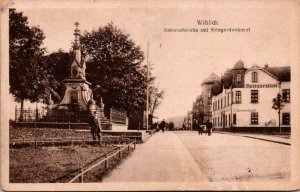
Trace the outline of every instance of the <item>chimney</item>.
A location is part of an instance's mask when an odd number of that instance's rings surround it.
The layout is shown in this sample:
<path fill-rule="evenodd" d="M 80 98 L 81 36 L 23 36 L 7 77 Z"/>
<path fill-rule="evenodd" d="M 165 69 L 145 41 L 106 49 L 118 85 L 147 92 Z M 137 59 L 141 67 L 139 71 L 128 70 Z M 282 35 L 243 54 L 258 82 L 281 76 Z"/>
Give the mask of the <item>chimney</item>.
<path fill-rule="evenodd" d="M 268 68 L 268 64 L 266 63 L 264 66 L 264 68 Z"/>

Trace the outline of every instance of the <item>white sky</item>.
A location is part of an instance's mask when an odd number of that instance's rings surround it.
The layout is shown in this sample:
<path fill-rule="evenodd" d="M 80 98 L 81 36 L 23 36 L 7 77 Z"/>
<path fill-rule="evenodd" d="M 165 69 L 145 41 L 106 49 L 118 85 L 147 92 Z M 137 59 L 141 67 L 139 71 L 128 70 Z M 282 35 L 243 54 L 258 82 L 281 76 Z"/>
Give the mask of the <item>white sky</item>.
<path fill-rule="evenodd" d="M 39 25 L 46 37 L 44 44 L 49 53 L 61 49 L 68 51 L 74 38 L 74 22 L 79 21 L 81 32 L 102 26 L 112 21 L 117 26 L 129 34 L 136 44 L 141 46 L 146 54 L 146 43 L 148 38 L 150 43 L 150 59 L 154 65 L 154 74 L 157 78 L 157 84 L 166 91 L 165 99 L 156 114 L 160 118 L 166 118 L 174 116 L 183 115 L 192 108 L 192 103 L 201 92 L 201 82 L 213 72 L 220 76 L 226 69 L 231 67 L 241 58 L 248 68 L 254 64 L 263 65 L 267 63 L 271 66 L 285 66 L 290 65 L 289 56 L 290 51 L 289 34 L 291 24 L 289 20 L 290 16 L 286 9 L 252 8 L 220 8 L 202 7 L 194 8 L 190 5 L 190 8 L 166 8 L 162 9 L 138 8 L 125 8 L 103 9 L 99 8 L 95 9 L 16 9 L 23 12 L 28 17 L 30 25 Z M 219 28 L 237 27 L 245 28 L 251 27 L 251 33 L 165 33 L 163 28 L 180 28 L 184 27 L 193 28 L 201 28 L 197 24 L 196 19 L 213 19 L 218 20 Z"/>

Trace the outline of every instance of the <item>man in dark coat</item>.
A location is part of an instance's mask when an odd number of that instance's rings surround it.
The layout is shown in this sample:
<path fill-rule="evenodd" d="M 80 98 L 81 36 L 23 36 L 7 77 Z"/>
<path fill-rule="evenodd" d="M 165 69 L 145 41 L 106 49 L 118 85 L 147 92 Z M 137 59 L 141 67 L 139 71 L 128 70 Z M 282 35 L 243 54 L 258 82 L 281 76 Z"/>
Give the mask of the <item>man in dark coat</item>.
<path fill-rule="evenodd" d="M 211 122 L 209 119 L 206 124 L 206 126 L 208 130 L 208 135 L 209 137 L 212 133 L 212 127 L 213 127 Z"/>
<path fill-rule="evenodd" d="M 96 141 L 96 136 L 99 141 L 100 139 L 100 131 L 101 131 L 100 127 L 101 125 L 97 117 L 95 116 L 97 115 L 91 114 L 90 113 L 89 120 L 89 124 L 91 128 L 91 133 L 94 141 L 95 139 Z"/>

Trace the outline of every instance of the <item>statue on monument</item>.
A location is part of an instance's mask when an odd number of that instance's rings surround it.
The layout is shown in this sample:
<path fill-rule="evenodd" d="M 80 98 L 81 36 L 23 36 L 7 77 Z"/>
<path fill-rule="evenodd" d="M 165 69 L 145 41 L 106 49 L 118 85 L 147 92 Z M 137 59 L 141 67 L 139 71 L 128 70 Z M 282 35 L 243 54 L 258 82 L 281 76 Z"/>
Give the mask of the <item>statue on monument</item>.
<path fill-rule="evenodd" d="M 85 76 L 86 64 L 84 59 L 81 54 L 80 35 L 80 30 L 78 29 L 79 23 L 77 22 L 75 23 L 76 29 L 75 27 L 74 33 L 75 39 L 73 47 L 74 56 L 73 57 L 73 61 L 70 67 L 71 71 L 67 78 L 62 81 L 64 85 L 64 95 L 61 101 L 57 104 L 53 104 L 53 102 L 49 102 L 49 106 L 52 110 L 48 110 L 48 117 L 54 116 L 57 117 L 65 115 L 67 119 L 77 122 L 87 122 L 86 117 L 88 117 L 92 114 L 99 122 L 101 125 L 101 118 L 105 118 L 103 111 L 104 104 L 102 102 L 102 98 L 100 101 L 100 107 L 97 106 L 95 101 L 93 98 L 93 92 L 90 88 L 91 83 L 87 81 Z M 51 94 L 49 98 L 51 101 Z"/>

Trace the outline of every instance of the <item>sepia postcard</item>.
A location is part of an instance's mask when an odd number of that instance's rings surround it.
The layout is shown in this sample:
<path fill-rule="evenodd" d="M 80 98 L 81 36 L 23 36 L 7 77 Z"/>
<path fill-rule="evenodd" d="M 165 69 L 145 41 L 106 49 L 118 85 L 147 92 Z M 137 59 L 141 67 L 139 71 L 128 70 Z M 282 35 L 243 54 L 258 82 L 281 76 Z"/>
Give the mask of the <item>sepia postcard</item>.
<path fill-rule="evenodd" d="M 300 190 L 300 86 L 300 0 L 250 0 L 246 1 L 228 0 L 117 0 L 113 1 L 101 0 L 1 0 L 0 7 L 1 114 L 1 191 L 121 191 L 220 190 L 279 190 L 283 191 Z"/>

